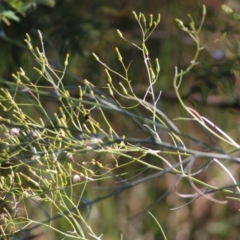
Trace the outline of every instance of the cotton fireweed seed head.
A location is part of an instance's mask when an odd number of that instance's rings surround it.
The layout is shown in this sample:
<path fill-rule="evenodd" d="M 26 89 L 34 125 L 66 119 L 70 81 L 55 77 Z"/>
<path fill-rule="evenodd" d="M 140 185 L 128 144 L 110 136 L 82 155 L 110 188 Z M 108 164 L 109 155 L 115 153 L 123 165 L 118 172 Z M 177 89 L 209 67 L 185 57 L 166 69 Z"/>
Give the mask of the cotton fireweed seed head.
<path fill-rule="evenodd" d="M 35 139 L 39 136 L 38 135 L 36 131 L 35 130 L 31 130 L 30 132 L 30 136 Z"/>
<path fill-rule="evenodd" d="M 81 181 L 81 177 L 77 174 L 76 173 L 73 177 L 73 183 L 76 183 Z"/>
<path fill-rule="evenodd" d="M 20 128 L 11 128 L 9 132 L 11 135 L 15 135 L 16 136 L 20 134 Z"/>

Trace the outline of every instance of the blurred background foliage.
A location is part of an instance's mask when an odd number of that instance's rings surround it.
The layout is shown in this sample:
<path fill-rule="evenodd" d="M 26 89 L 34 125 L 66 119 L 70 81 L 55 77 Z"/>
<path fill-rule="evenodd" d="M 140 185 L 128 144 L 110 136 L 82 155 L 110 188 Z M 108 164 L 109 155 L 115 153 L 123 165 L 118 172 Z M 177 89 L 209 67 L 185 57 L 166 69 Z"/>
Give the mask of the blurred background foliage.
<path fill-rule="evenodd" d="M 0 28 L 1 53 L 0 58 L 0 72 L 2 77 L 11 81 L 10 73 L 15 72 L 20 66 L 30 71 L 29 66 L 32 60 L 23 42 L 26 33 L 30 34 L 32 39 L 39 44 L 37 30 L 41 30 L 44 38 L 46 51 L 53 67 L 60 68 L 60 64 L 68 52 L 70 56 L 70 72 L 82 78 L 88 78 L 99 87 L 104 86 L 105 82 L 104 70 L 96 64 L 90 53 L 95 52 L 109 65 L 116 57 L 113 50 L 115 46 L 119 47 L 126 62 L 132 63 L 131 76 L 136 82 L 136 90 L 141 94 L 146 89 L 145 76 L 143 72 L 139 71 L 143 65 L 141 58 L 129 45 L 119 39 L 115 29 L 121 30 L 126 38 L 137 43 L 141 37 L 141 33 L 132 15 L 132 10 L 137 12 L 142 11 L 146 14 L 161 12 L 162 18 L 161 25 L 154 34 L 148 44 L 153 54 L 152 58 L 159 57 L 162 71 L 161 80 L 158 84 L 161 90 L 170 90 L 172 86 L 172 79 L 174 72 L 174 66 L 186 67 L 191 60 L 194 49 L 194 44 L 186 34 L 180 31 L 175 22 L 175 18 L 187 19 L 187 14 L 191 12 L 193 18 L 197 20 L 201 18 L 201 5 L 206 4 L 208 12 L 202 35 L 202 42 L 206 47 L 200 58 L 201 65 L 193 70 L 185 82 L 187 87 L 182 90 L 187 97 L 200 92 L 201 101 L 207 101 L 208 93 L 221 94 L 230 97 L 225 90 L 232 89 L 236 81 L 235 73 L 239 67 L 238 24 L 239 19 L 237 15 L 227 14 L 222 9 L 223 1 L 218 0 L 210 1 L 162 1 L 158 2 L 152 1 L 123 1 L 119 2 L 97 1 L 86 2 L 82 0 L 78 1 L 71 0 L 63 1 L 15 1 L 1 1 L 2 17 Z M 238 0 L 226 2 L 237 11 L 239 7 Z M 71 79 L 66 78 L 68 83 L 72 83 Z M 170 98 L 171 92 L 164 95 Z M 121 66 L 115 66 L 118 71 Z"/>
<path fill-rule="evenodd" d="M 232 136 L 235 140 L 239 140 L 239 99 L 240 89 L 239 66 L 240 55 L 239 44 L 240 35 L 239 20 L 240 4 L 238 0 L 165 0 L 161 1 L 151 0 L 124 0 L 120 1 L 98 0 L 87 1 L 83 0 L 30 0 L 26 1 L 8 0 L 0 2 L 0 77 L 6 81 L 1 83 L 3 87 L 8 86 L 7 82 L 13 81 L 11 74 L 18 71 L 20 66 L 26 71 L 33 81 L 37 80 L 32 61 L 34 61 L 24 42 L 25 34 L 28 33 L 36 46 L 40 45 L 37 29 L 41 31 L 44 39 L 46 53 L 53 68 L 61 70 L 66 54 L 70 54 L 68 72 L 63 81 L 73 95 L 77 93 L 73 90 L 86 78 L 98 88 L 103 91 L 107 81 L 104 70 L 95 60 L 90 53 L 95 52 L 107 65 L 118 71 L 122 71 L 114 50 L 116 46 L 120 49 L 125 63 L 131 64 L 130 78 L 137 96 L 142 97 L 148 85 L 141 55 L 126 42 L 119 38 L 116 29 L 120 30 L 127 39 L 137 43 L 141 37 L 141 32 L 132 15 L 132 11 L 148 14 L 161 14 L 161 24 L 149 40 L 148 44 L 152 59 L 159 58 L 161 65 L 161 74 L 155 91 L 163 90 L 159 107 L 173 119 L 182 114 L 172 88 L 172 82 L 175 66 L 182 68 L 186 67 L 193 58 L 195 47 L 191 39 L 177 27 L 175 19 L 179 18 L 187 21 L 187 14 L 191 13 L 196 22 L 200 22 L 202 5 L 206 5 L 207 15 L 201 36 L 205 49 L 200 53 L 199 63 L 185 79 L 181 90 L 185 100 L 199 112 L 207 117 Z M 121 232 L 125 239 L 161 239 L 161 234 L 157 226 L 153 227 L 151 218 L 145 213 L 135 218 L 128 218 L 137 214 L 155 201 L 168 189 L 172 187 L 176 177 L 170 175 L 166 175 L 149 183 L 145 183 L 98 204 L 98 211 L 94 207 L 89 219 L 90 226 L 98 232 L 104 234 L 105 239 L 121 239 Z M 184 199 L 177 198 L 173 191 L 151 209 L 165 231 L 169 239 L 237 239 L 240 223 L 238 216 L 239 205 L 235 200 L 226 205 L 217 205 L 202 197 L 188 206 L 175 211 L 170 211 L 170 207 L 176 207 L 185 203 Z M 192 123 L 180 124 L 180 128 L 183 132 L 197 138 L 212 143 L 205 134 Z M 113 114 L 109 116 L 115 129 L 119 129 L 119 134 L 124 134 L 126 130 L 120 119 L 116 119 Z M 48 101 L 46 108 L 52 111 L 57 111 L 57 106 Z M 98 191 L 87 191 L 88 198 L 98 197 Z M 223 3 L 234 9 L 234 13 L 223 11 Z M 212 172 L 213 176 L 202 176 L 207 179 L 214 177 L 221 179 L 222 175 L 216 172 Z M 134 135 L 138 134 L 137 129 L 132 129 Z M 154 159 L 145 159 L 150 162 Z M 130 124 L 128 131 L 132 128 Z"/>

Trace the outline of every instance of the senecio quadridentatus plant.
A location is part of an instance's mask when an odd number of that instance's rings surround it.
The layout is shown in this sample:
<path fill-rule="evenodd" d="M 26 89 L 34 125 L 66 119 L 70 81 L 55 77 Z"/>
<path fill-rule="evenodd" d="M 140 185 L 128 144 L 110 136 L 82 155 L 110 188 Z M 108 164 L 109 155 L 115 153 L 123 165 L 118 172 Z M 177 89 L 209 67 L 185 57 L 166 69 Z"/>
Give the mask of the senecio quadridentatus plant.
<path fill-rule="evenodd" d="M 225 204 L 228 200 L 219 200 L 209 194 L 219 191 L 225 192 L 228 198 L 233 198 L 231 194 L 240 193 L 237 181 L 232 173 L 228 169 L 226 163 L 239 164 L 240 158 L 211 146 L 204 142 L 183 133 L 165 113 L 158 108 L 158 103 L 161 99 L 161 91 L 156 95 L 155 84 L 161 79 L 159 59 L 152 61 L 147 45 L 147 41 L 160 22 L 161 18 L 159 13 L 155 21 L 153 14 L 147 19 L 144 14 L 132 12 L 142 32 L 141 45 L 127 40 L 118 29 L 117 32 L 121 38 L 141 52 L 147 75 L 149 85 L 142 99 L 135 94 L 132 82 L 129 78 L 130 65 L 125 63 L 120 50 L 116 48 L 116 56 L 122 67 L 123 73 L 117 72 L 109 66 L 94 53 L 95 59 L 105 68 L 108 93 L 99 91 L 89 80 L 79 80 L 78 97 L 73 97 L 70 91 L 64 85 L 64 77 L 70 74 L 67 69 L 69 54 L 61 71 L 53 69 L 46 56 L 41 31 L 39 34 L 41 49 L 32 45 L 31 39 L 28 34 L 25 41 L 39 66 L 34 68 L 39 77 L 34 83 L 22 69 L 13 76 L 17 82 L 8 82 L 8 88 L 1 88 L 0 105 L 5 113 L 0 118 L 0 125 L 2 133 L 0 158 L 1 168 L 8 172 L 0 177 L 0 197 L 11 207 L 12 213 L 6 207 L 0 215 L 1 227 L 1 235 L 7 239 L 11 236 L 21 235 L 26 236 L 39 226 L 44 226 L 61 235 L 74 239 L 86 239 L 90 235 L 95 239 L 99 239 L 85 220 L 80 208 L 91 208 L 93 204 L 127 189 L 169 173 L 176 175 L 178 179 L 174 187 L 181 183 L 181 179 L 188 179 L 195 192 L 194 194 L 178 194 L 178 196 L 196 198 L 205 197 L 215 202 Z M 180 19 L 176 20 L 181 29 L 187 33 L 196 44 L 196 53 L 186 70 L 179 70 L 176 66 L 173 84 L 176 95 L 181 107 L 188 113 L 189 117 L 174 119 L 180 121 L 192 121 L 201 126 L 204 130 L 217 139 L 233 147 L 236 152 L 239 148 L 239 144 L 208 119 L 186 105 L 182 99 L 179 90 L 184 77 L 197 63 L 198 56 L 202 49 L 199 37 L 206 13 L 205 7 L 203 7 L 203 16 L 198 28 L 190 15 L 188 27 Z M 87 191 L 89 182 L 103 181 L 112 177 L 119 178 L 125 176 L 126 172 L 114 176 L 114 170 L 136 163 L 148 169 L 154 169 L 155 173 L 130 181 L 123 181 L 122 185 L 109 188 L 110 193 L 92 200 L 86 199 L 82 195 Z M 198 179 L 198 174 L 207 170 L 215 162 L 228 176 L 233 184 L 225 186 L 214 186 Z M 119 134 L 108 119 L 108 114 L 122 117 L 126 123 L 131 122 L 141 130 L 141 138 L 133 138 L 131 133 L 127 132 L 123 135 Z M 28 212 L 28 205 L 34 203 L 45 216 L 45 221 L 32 218 Z M 57 113 L 51 113 L 46 110 L 42 102 L 43 97 L 58 103 L 58 109 Z M 191 142 L 212 149 L 208 152 L 193 149 L 186 146 L 185 139 Z M 68 223 L 64 225 L 63 231 L 51 222 L 60 218 Z M 147 110 L 151 117 L 146 117 L 138 113 L 137 108 Z M 194 163 L 200 158 L 206 161 L 195 170 Z M 146 156 L 151 156 L 158 160 L 153 164 L 146 161 Z M 49 203 L 51 207 L 51 215 L 46 215 L 42 209 L 47 208 Z M 167 133 L 170 140 L 165 142 L 161 136 L 162 132 Z M 47 83 L 44 87 L 38 83 L 43 79 Z M 92 116 L 91 112 L 97 112 L 97 117 Z M 115 81 L 116 75 L 120 82 Z M 151 101 L 146 100 L 150 95 Z M 125 159 L 124 163 L 119 159 Z M 76 192 L 79 197 L 75 198 Z"/>

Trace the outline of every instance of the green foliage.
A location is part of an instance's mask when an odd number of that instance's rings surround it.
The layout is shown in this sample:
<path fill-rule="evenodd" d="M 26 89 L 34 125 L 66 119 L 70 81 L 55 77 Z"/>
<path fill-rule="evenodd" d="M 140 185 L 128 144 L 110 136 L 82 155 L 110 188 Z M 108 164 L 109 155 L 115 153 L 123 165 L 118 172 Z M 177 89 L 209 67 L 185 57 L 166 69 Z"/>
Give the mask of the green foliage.
<path fill-rule="evenodd" d="M 36 7 L 38 3 L 39 4 L 46 5 L 52 7 L 55 5 L 55 1 L 53 0 L 29 0 L 25 1 L 17 0 L 5 0 L 4 3 L 0 3 L 0 17 L 7 25 L 11 25 L 10 24 L 9 20 L 20 21 L 20 18 L 15 14 L 18 13 L 24 16 L 27 10 L 33 7 Z"/>

